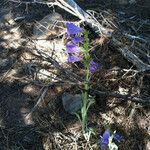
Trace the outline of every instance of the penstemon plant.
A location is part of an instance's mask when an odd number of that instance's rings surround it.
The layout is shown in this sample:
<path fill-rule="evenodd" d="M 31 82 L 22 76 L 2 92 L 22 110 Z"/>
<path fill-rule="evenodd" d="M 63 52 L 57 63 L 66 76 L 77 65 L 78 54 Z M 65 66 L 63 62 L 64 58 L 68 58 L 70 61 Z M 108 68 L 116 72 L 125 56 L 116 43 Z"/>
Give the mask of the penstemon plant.
<path fill-rule="evenodd" d="M 66 25 L 67 29 L 67 35 L 71 38 L 71 42 L 66 44 L 66 51 L 68 54 L 68 62 L 71 63 L 82 61 L 84 62 L 85 76 L 85 80 L 84 89 L 82 92 L 82 104 L 81 109 L 79 113 L 76 113 L 76 115 L 81 123 L 82 129 L 83 134 L 86 140 L 89 141 L 91 133 L 93 133 L 93 130 L 90 128 L 88 128 L 88 111 L 90 107 L 94 102 L 90 97 L 89 95 L 90 83 L 91 74 L 95 72 L 99 68 L 99 64 L 93 61 L 90 56 L 89 43 L 88 32 L 83 30 L 83 29 L 71 23 L 67 23 Z M 81 54 L 81 56 L 77 56 L 77 54 Z M 79 48 L 79 43 L 82 46 L 80 47 Z"/>
<path fill-rule="evenodd" d="M 118 132 L 117 134 L 115 130 L 112 134 L 109 130 L 106 130 L 103 134 L 100 140 L 100 147 L 103 148 L 109 148 L 109 150 L 118 150 L 118 147 L 115 142 L 120 142 L 124 139 L 122 137 Z"/>

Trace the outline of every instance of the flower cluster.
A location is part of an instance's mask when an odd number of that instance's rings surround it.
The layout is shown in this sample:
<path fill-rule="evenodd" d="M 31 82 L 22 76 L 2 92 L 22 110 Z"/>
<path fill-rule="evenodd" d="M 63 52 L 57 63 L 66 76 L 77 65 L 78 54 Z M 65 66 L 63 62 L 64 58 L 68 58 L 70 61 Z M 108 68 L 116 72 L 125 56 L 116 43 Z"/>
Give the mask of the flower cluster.
<path fill-rule="evenodd" d="M 109 140 L 111 136 L 110 131 L 106 130 L 103 134 L 101 139 L 100 140 L 100 146 L 103 148 L 108 147 L 109 144 Z M 123 141 L 122 140 L 122 136 L 120 134 L 116 133 L 114 133 L 113 136 L 113 140 L 115 140 L 119 142 Z"/>
<path fill-rule="evenodd" d="M 83 60 L 83 58 L 79 56 L 75 55 L 78 53 L 81 53 L 82 51 L 80 47 L 79 46 L 78 47 L 79 43 L 83 43 L 84 42 L 84 38 L 81 36 L 79 36 L 79 34 L 83 34 L 84 30 L 81 28 L 77 26 L 72 23 L 66 23 L 67 33 L 68 36 L 71 37 L 71 42 L 67 43 L 66 46 L 66 51 L 69 55 L 68 58 L 68 62 L 71 63 L 77 62 Z M 89 65 L 89 71 L 92 73 L 97 72 L 95 71 L 99 68 L 99 64 L 94 62 L 93 59 L 91 59 Z"/>

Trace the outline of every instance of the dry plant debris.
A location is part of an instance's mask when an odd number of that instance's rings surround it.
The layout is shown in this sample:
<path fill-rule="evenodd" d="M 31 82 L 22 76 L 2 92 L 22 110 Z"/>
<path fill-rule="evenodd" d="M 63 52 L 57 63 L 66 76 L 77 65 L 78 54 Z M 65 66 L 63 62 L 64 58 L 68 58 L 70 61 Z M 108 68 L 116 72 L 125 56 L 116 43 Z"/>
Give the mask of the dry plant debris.
<path fill-rule="evenodd" d="M 150 114 L 149 110 L 150 98 L 150 55 L 149 28 L 150 22 L 147 14 L 148 10 L 146 0 L 143 3 L 143 8 L 141 7 L 141 1 L 116 1 L 117 3 L 107 0 L 106 3 L 99 1 L 94 1 L 91 5 L 84 1 L 86 7 L 91 10 L 86 11 L 74 3 L 75 7 L 66 5 L 66 1 L 61 0 L 53 1 L 37 1 L 29 2 L 13 0 L 6 2 L 2 2 L 0 12 L 0 76 L 0 82 L 1 86 L 0 91 L 1 96 L 0 107 L 0 149 L 6 150 L 29 149 L 49 150 L 53 149 L 68 150 L 72 149 L 75 150 L 93 150 L 100 149 L 99 144 L 97 144 L 97 140 L 103 131 L 105 124 L 110 123 L 113 129 L 120 131 L 124 138 L 124 142 L 119 145 L 119 149 L 124 150 L 149 150 L 150 140 Z M 83 79 L 84 73 L 82 69 L 82 64 L 70 65 L 66 64 L 65 44 L 67 40 L 65 36 L 65 24 L 67 21 L 74 22 L 81 25 L 90 31 L 90 45 L 92 57 L 101 64 L 101 68 L 92 76 L 92 85 L 90 94 L 95 97 L 96 102 L 91 108 L 89 114 L 90 125 L 96 129 L 96 135 L 92 137 L 90 143 L 86 143 L 81 133 L 81 126 L 75 117 L 69 114 L 63 109 L 62 100 L 62 94 L 69 93 L 74 95 L 80 93 L 84 83 Z M 43 32 L 37 33 L 37 25 L 42 26 Z M 117 6 L 123 9 L 116 8 L 112 6 Z M 55 21 L 55 15 L 59 17 Z M 125 10 L 125 5 L 129 6 Z M 82 4 L 83 0 L 78 2 Z M 51 12 L 55 9 L 55 13 Z M 94 19 L 94 27 L 92 22 Z M 48 24 L 44 24 L 46 20 Z"/>

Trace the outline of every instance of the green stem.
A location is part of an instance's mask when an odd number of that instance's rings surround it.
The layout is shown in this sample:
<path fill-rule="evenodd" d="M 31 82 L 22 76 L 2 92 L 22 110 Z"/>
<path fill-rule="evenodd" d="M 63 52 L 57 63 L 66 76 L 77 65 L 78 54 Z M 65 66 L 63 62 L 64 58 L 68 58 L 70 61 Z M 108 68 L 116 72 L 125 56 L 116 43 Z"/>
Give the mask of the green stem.
<path fill-rule="evenodd" d="M 86 72 L 86 79 L 85 88 L 83 100 L 83 111 L 82 115 L 83 125 L 83 131 L 86 132 L 87 130 L 87 120 L 88 122 L 87 117 L 87 106 L 89 102 L 88 89 L 89 91 L 89 74 L 90 76 L 88 69 Z"/>
<path fill-rule="evenodd" d="M 89 101 L 89 96 L 88 94 L 89 88 L 90 74 L 89 69 L 90 57 L 88 45 L 89 46 L 88 32 L 85 32 L 84 37 L 85 41 L 83 49 L 84 47 L 84 49 L 85 65 L 84 63 L 86 71 L 86 73 L 85 84 L 83 98 L 83 104 L 81 113 L 82 121 L 82 130 L 84 134 L 87 130 L 87 121 L 88 123 L 87 116 L 87 108 Z"/>

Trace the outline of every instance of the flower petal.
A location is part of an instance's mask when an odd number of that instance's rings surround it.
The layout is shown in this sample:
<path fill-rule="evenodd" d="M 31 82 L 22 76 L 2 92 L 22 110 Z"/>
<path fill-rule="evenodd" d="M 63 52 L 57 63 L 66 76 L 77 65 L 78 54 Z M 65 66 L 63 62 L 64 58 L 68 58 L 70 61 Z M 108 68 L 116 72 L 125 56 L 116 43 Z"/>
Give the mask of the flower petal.
<path fill-rule="evenodd" d="M 77 62 L 81 60 L 83 58 L 76 56 L 68 56 L 68 62 L 71 63 Z"/>
<path fill-rule="evenodd" d="M 72 35 L 73 34 L 77 34 L 83 32 L 83 29 L 77 26 L 72 23 L 66 23 L 67 31 L 68 36 Z"/>
<path fill-rule="evenodd" d="M 103 134 L 102 138 L 103 136 L 103 139 L 107 139 L 108 140 L 110 136 L 110 131 L 106 130 Z"/>
<path fill-rule="evenodd" d="M 107 147 L 109 143 L 110 133 L 108 130 L 104 132 L 102 138 L 100 140 L 100 146 L 103 147 Z"/>
<path fill-rule="evenodd" d="M 75 44 L 79 44 L 77 43 L 83 42 L 84 38 L 83 37 L 75 36 L 72 38 L 72 43 Z"/>
<path fill-rule="evenodd" d="M 109 140 L 104 140 L 106 139 L 101 138 L 100 142 L 100 146 L 104 148 L 108 146 L 109 142 Z"/>
<path fill-rule="evenodd" d="M 123 141 L 122 140 L 122 137 L 119 133 L 115 133 L 113 139 L 119 142 Z"/>
<path fill-rule="evenodd" d="M 89 69 L 91 73 L 97 72 L 96 71 L 99 67 L 100 66 L 97 62 L 96 64 L 92 59 L 90 62 L 90 69 Z"/>
<path fill-rule="evenodd" d="M 66 47 L 66 52 L 69 53 L 76 53 L 81 52 L 80 48 L 78 46 L 71 44 L 67 44 Z"/>

